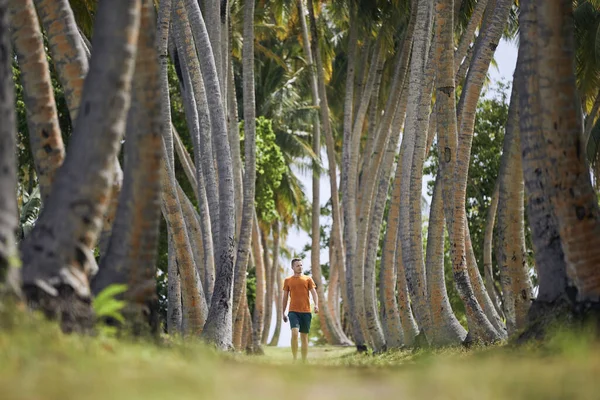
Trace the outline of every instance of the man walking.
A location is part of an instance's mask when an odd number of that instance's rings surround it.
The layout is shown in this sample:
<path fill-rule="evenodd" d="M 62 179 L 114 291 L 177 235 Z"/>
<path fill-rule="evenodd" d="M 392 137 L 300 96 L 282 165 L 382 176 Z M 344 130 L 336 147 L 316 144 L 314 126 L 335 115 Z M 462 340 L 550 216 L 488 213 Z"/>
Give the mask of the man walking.
<path fill-rule="evenodd" d="M 291 266 L 294 273 L 293 275 L 285 279 L 283 289 L 283 321 L 287 322 L 289 318 L 292 334 L 291 343 L 293 358 L 295 362 L 297 358 L 298 340 L 298 333 L 300 333 L 301 343 L 301 350 L 302 360 L 306 362 L 308 347 L 308 335 L 310 328 L 312 315 L 310 309 L 309 292 L 311 293 L 315 304 L 314 309 L 315 314 L 319 313 L 317 293 L 315 289 L 316 286 L 311 277 L 302 274 L 302 268 L 303 264 L 301 259 L 295 258 L 291 261 Z M 288 296 L 291 298 L 288 316 L 285 314 L 288 301 Z"/>

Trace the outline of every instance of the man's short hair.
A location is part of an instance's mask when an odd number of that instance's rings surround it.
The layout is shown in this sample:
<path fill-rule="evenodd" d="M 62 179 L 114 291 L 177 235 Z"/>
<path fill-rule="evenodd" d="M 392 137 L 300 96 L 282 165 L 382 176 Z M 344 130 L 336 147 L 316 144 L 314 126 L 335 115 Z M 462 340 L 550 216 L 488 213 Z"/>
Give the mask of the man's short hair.
<path fill-rule="evenodd" d="M 291 266 L 293 267 L 296 262 L 302 261 L 302 259 L 298 258 L 293 258 L 291 262 Z"/>

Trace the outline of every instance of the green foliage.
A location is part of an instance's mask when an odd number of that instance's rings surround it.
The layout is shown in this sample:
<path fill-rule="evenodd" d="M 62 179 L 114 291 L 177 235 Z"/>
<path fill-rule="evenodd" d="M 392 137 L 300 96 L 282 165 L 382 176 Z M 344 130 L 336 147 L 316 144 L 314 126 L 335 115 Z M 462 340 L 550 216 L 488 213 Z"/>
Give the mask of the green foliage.
<path fill-rule="evenodd" d="M 20 219 L 19 224 L 19 230 L 18 239 L 21 240 L 32 230 L 35 223 L 41 210 L 41 199 L 39 186 L 36 186 L 31 193 L 23 192 L 21 206 L 19 212 Z"/>
<path fill-rule="evenodd" d="M 100 331 L 104 334 L 111 335 L 116 332 L 116 328 L 104 325 L 103 322 L 107 319 L 115 320 L 122 324 L 126 321 L 121 312 L 127 303 L 124 301 L 116 298 L 127 290 L 127 285 L 123 284 L 112 284 L 101 291 L 92 301 L 92 307 L 97 318 Z"/>
<path fill-rule="evenodd" d="M 264 117 L 260 117 L 256 119 L 256 175 L 255 206 L 257 215 L 260 221 L 270 223 L 279 218 L 275 202 L 275 192 L 280 186 L 283 175 L 286 170 L 286 163 L 280 148 L 276 143 L 276 137 L 272 127 L 272 122 Z M 241 133 L 241 138 L 242 158 L 244 158 L 244 142 L 243 121 L 240 125 Z"/>

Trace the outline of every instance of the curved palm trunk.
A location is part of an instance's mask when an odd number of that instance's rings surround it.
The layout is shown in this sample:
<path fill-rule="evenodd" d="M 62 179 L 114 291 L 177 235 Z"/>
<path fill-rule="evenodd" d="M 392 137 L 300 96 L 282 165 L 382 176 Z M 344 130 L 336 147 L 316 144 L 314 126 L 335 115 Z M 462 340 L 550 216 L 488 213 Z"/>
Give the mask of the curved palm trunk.
<path fill-rule="evenodd" d="M 239 310 L 237 314 L 233 323 L 233 346 L 236 351 L 243 351 L 243 338 L 245 323 L 245 309 L 247 309 L 246 298 L 246 288 L 243 288 L 241 300 Z"/>
<path fill-rule="evenodd" d="M 244 10 L 244 30 L 243 63 L 244 117 L 244 135 L 245 139 L 244 148 L 245 155 L 244 162 L 243 189 L 242 215 L 235 268 L 235 272 L 233 312 L 237 314 L 240 302 L 239 298 L 243 288 L 246 284 L 246 271 L 250 254 L 251 238 L 254 228 L 254 222 L 256 218 L 255 211 L 256 151 L 256 124 L 254 64 L 254 2 L 246 2 Z M 233 138 L 239 145 L 239 140 Z M 254 247 L 260 243 L 253 243 Z M 255 258 L 262 255 L 255 254 Z"/>
<path fill-rule="evenodd" d="M 165 164 L 161 178 L 163 208 L 169 231 L 173 239 L 173 245 L 179 273 L 181 277 L 182 307 L 182 332 L 187 335 L 198 335 L 203 332 L 203 327 L 207 317 L 207 306 L 201 284 L 199 284 L 193 254 L 183 216 L 181 203 L 177 195 L 176 181 L 167 160 Z"/>
<path fill-rule="evenodd" d="M 597 197 L 592 186 L 581 138 L 583 130 L 574 69 L 575 46 L 572 2 L 563 0 L 551 0 L 537 6 L 537 11 L 539 30 L 544 33 L 543 40 L 537 40 L 539 59 L 537 65 L 537 71 L 539 75 L 539 88 L 542 134 L 547 144 L 547 153 L 550 163 L 547 173 L 551 199 L 555 207 L 561 241 L 569 278 L 573 281 L 578 290 L 577 299 L 581 301 L 597 301 L 600 297 L 600 274 L 597 269 L 600 258 L 600 211 Z"/>
<path fill-rule="evenodd" d="M 464 304 L 469 324 L 471 338 L 480 339 L 486 342 L 495 341 L 502 337 L 502 333 L 497 331 L 486 316 L 474 293 L 473 284 L 469 278 L 467 261 L 465 203 L 466 189 L 468 170 L 477 103 L 493 53 L 496 48 L 507 19 L 511 4 L 510 0 L 497 0 L 494 11 L 489 14 L 489 19 L 486 23 L 486 28 L 478 38 L 473 59 L 466 79 L 465 84 L 458 107 L 459 125 L 458 147 L 453 179 L 455 189 L 454 194 L 452 221 L 449 227 L 451 234 L 451 243 L 454 277 L 462 300 Z"/>
<path fill-rule="evenodd" d="M 454 65 L 454 72 L 458 71 L 464 59 L 468 66 L 468 59 L 465 59 L 469 50 L 469 47 L 476 30 L 479 27 L 488 3 L 488 0 L 478 0 L 474 8 L 467 26 L 461 36 L 460 41 L 454 53 L 453 61 Z M 461 0 L 455 0 L 454 4 L 460 6 Z"/>
<path fill-rule="evenodd" d="M 160 212 L 160 175 L 162 160 L 161 120 L 160 109 L 159 67 L 155 43 L 154 10 L 151 3 L 144 1 L 141 14 L 140 32 L 133 84 L 133 99 L 127 123 L 127 139 L 125 143 L 126 160 L 124 182 L 124 189 L 121 191 L 117 216 L 107 253 L 103 256 L 99 271 L 92 283 L 92 291 L 96 295 L 111 284 L 119 283 L 128 284 L 124 297 L 128 304 L 125 310 L 127 325 L 136 335 L 149 330 L 153 334 L 158 333 L 158 299 L 156 293 L 156 261 Z"/>
<path fill-rule="evenodd" d="M 196 0 L 185 0 L 186 6 L 193 30 L 195 43 L 198 51 L 203 76 L 206 89 L 211 125 L 211 133 L 215 141 L 216 154 L 219 182 L 219 231 L 218 252 L 219 256 L 216 260 L 216 270 L 217 276 L 209 313 L 203 335 L 205 339 L 223 349 L 232 348 L 232 299 L 235 245 L 234 233 L 235 229 L 235 216 L 232 161 L 222 98 L 213 54 L 204 22 Z"/>
<path fill-rule="evenodd" d="M 252 231 L 252 251 L 256 275 L 256 294 L 254 308 L 252 315 L 252 352 L 255 354 L 263 354 L 264 352 L 261 345 L 261 341 L 264 324 L 266 278 L 266 273 L 265 266 L 263 262 L 263 252 L 265 251 L 261 243 L 258 222 L 258 218 L 254 212 Z"/>
<path fill-rule="evenodd" d="M 402 243 L 402 253 L 409 292 L 414 305 L 414 312 L 420 329 L 427 335 L 430 328 L 429 308 L 426 302 L 427 298 L 427 292 L 425 270 L 422 251 L 421 224 L 420 210 L 422 186 L 416 187 L 416 183 L 422 179 L 422 166 L 426 137 L 426 132 L 433 79 L 433 63 L 428 61 L 430 50 L 431 3 L 423 0 L 419 0 L 417 7 L 417 20 L 410 67 L 408 91 L 409 95 L 404 136 L 402 144 L 404 155 L 401 161 L 402 165 L 401 194 L 400 201 L 400 235 Z"/>
<path fill-rule="evenodd" d="M 189 104 L 188 107 L 195 107 L 195 111 L 188 110 L 198 115 L 198 129 L 191 129 L 194 149 L 194 156 L 196 168 L 196 177 L 200 184 L 198 195 L 200 199 L 202 208 L 208 207 L 210 214 L 205 217 L 210 223 L 210 230 L 212 238 L 210 247 L 214 254 L 214 259 L 208 263 L 213 265 L 217 256 L 213 245 L 217 240 L 219 233 L 218 205 L 219 200 L 217 190 L 217 176 L 214 168 L 212 147 L 210 133 L 210 124 L 206 93 L 195 48 L 189 21 L 183 2 L 179 0 L 174 4 L 175 37 L 184 77 L 185 86 L 184 90 L 189 100 L 193 105 Z M 206 282 L 207 296 L 212 297 L 214 282 L 214 277 L 210 276 Z M 203 203 L 205 197 L 208 203 L 207 207 Z"/>
<path fill-rule="evenodd" d="M 10 0 L 8 4 L 10 15 L 10 28 L 19 66 L 21 73 L 31 149 L 43 200 L 47 202 L 55 176 L 56 171 L 63 162 L 65 156 L 65 152 L 61 134 L 51 80 L 49 67 L 45 53 L 43 39 L 35 9 L 32 0 Z"/>
<path fill-rule="evenodd" d="M 268 249 L 268 239 L 267 241 L 268 232 L 260 226 L 260 237 L 263 249 L 263 262 L 265 269 L 266 290 L 265 297 L 265 307 L 263 329 L 261 339 L 261 344 L 266 345 L 268 340 L 268 336 L 270 332 L 271 321 L 274 295 L 273 290 L 273 273 L 272 264 Z"/>
<path fill-rule="evenodd" d="M 523 171 L 527 202 L 528 220 L 531 228 L 535 259 L 538 273 L 539 287 L 538 296 L 532 307 L 532 311 L 544 304 L 552 303 L 564 294 L 567 286 L 566 268 L 562 246 L 558 230 L 554 207 L 550 201 L 548 179 L 545 174 L 539 174 L 538 171 L 545 171 L 549 165 L 545 141 L 541 131 L 541 118 L 538 75 L 537 77 L 536 66 L 540 50 L 535 43 L 539 39 L 538 20 L 533 2 L 524 0 L 521 5 L 520 22 L 521 32 L 520 37 L 519 60 L 516 71 L 515 79 L 517 86 L 521 88 L 518 94 L 520 111 L 519 126 L 521 132 Z"/>
<path fill-rule="evenodd" d="M 198 196 L 199 192 L 198 185 L 195 173 L 195 167 L 193 162 L 178 133 L 175 128 L 171 126 L 174 142 L 174 148 L 187 179 L 191 186 L 197 201 L 199 202 Z"/>
<path fill-rule="evenodd" d="M 18 268 L 20 264 L 14 233 L 18 225 L 18 213 L 16 197 L 17 181 L 16 136 L 16 121 L 14 105 L 15 100 L 12 77 L 12 64 L 11 59 L 8 55 L 12 54 L 10 42 L 8 20 L 8 0 L 0 0 L 0 54 L 5 55 L 0 58 L 0 121 L 3 121 L 0 125 L 0 296 L 3 291 L 5 281 L 11 290 L 18 290 Z"/>
<path fill-rule="evenodd" d="M 172 236 L 169 232 L 168 245 L 168 295 L 167 324 L 167 331 L 169 335 L 182 334 L 182 306 L 180 276 L 178 264 L 176 258 Z M 163 215 L 166 215 L 163 205 L 161 204 Z"/>
<path fill-rule="evenodd" d="M 496 243 L 498 264 L 499 264 L 507 327 L 509 336 L 527 325 L 527 316 L 533 295 L 533 289 L 528 273 L 528 267 L 526 259 L 526 250 L 523 246 L 525 238 L 524 231 L 523 175 L 520 148 L 520 133 L 517 125 L 519 116 L 517 94 L 517 85 L 513 85 L 505 136 L 503 152 L 499 173 L 499 190 L 497 236 Z"/>
<path fill-rule="evenodd" d="M 76 120 L 83 88 L 84 79 L 89 67 L 88 60 L 75 20 L 73 13 L 68 0 L 35 0 L 37 11 L 45 31 L 53 61 L 61 84 L 64 90 L 67 105 L 72 121 Z"/>
<path fill-rule="evenodd" d="M 431 322 L 432 326 L 431 333 L 428 337 L 433 345 L 437 346 L 456 345 L 462 343 L 467 334 L 466 330 L 462 327 L 454 314 L 450 304 L 446 289 L 444 273 L 444 220 L 442 198 L 442 178 L 438 173 L 435 183 L 431 202 L 427 244 L 427 261 L 426 266 L 428 297 L 431 309 Z"/>
<path fill-rule="evenodd" d="M 321 276 L 321 239 L 320 232 L 321 228 L 320 221 L 321 208 L 320 191 L 320 181 L 321 127 L 319 115 L 315 113 L 313 123 L 313 134 L 312 149 L 315 154 L 316 158 L 313 162 L 312 192 L 313 196 L 311 219 L 312 217 L 311 269 L 317 285 L 317 294 L 319 298 L 319 304 L 327 304 Z M 298 7 L 302 29 L 302 36 L 308 67 L 310 71 L 310 78 L 312 94 L 312 102 L 314 106 L 322 108 L 320 116 L 329 118 L 329 112 L 323 111 L 327 103 L 321 105 L 319 90 L 319 82 L 313 61 L 313 53 L 320 58 L 317 46 L 317 31 L 312 0 L 308 0 L 308 12 L 310 17 L 313 49 L 311 48 L 308 36 L 308 28 L 306 24 L 304 5 L 303 0 L 298 0 Z M 323 307 L 318 315 L 325 336 L 330 344 L 340 344 L 349 342 L 341 330 L 339 325 L 335 323 L 328 307 Z M 333 166 L 333 170 L 335 174 L 335 159 L 329 161 L 329 166 Z"/>
<path fill-rule="evenodd" d="M 493 234 L 499 198 L 499 179 L 497 179 L 492 196 L 486 219 L 483 256 L 484 262 L 484 276 L 485 286 L 488 293 L 498 314 L 502 317 L 504 316 L 501 308 L 500 295 L 495 283 L 492 259 L 493 238 Z"/>
<path fill-rule="evenodd" d="M 201 30 L 199 18 L 200 14 L 195 2 L 191 6 L 189 0 L 176 0 L 174 7 L 174 12 L 181 23 L 181 39 L 185 47 L 185 59 L 192 78 L 194 95 L 200 120 L 200 133 L 199 140 L 194 141 L 196 166 L 198 173 L 202 172 L 205 176 L 206 192 L 209 205 L 213 243 L 219 243 L 220 228 L 219 193 L 218 175 L 215 169 L 215 132 L 213 132 L 212 122 L 210 118 L 211 112 L 208 105 L 209 95 L 206 90 L 207 84 L 204 80 L 206 78 L 202 63 L 204 57 L 200 51 L 198 40 L 199 31 Z M 217 248 L 215 248 L 215 263 L 218 258 Z M 219 106 L 224 107 L 223 102 L 219 101 Z M 223 108 L 222 113 L 224 119 L 225 112 Z"/>
<path fill-rule="evenodd" d="M 75 133 L 70 144 L 70 152 L 56 178 L 52 191 L 35 227 L 22 244 L 23 258 L 23 283 L 26 294 L 31 304 L 42 309 L 50 317 L 60 317 L 63 329 L 69 331 L 90 328 L 92 321 L 92 313 L 89 302 L 90 295 L 89 280 L 97 269 L 91 249 L 95 244 L 100 228 L 100 221 L 107 206 L 107 195 L 113 178 L 111 165 L 116 156 L 125 126 L 125 120 L 130 102 L 130 91 L 139 25 L 140 1 L 105 0 L 99 4 L 95 27 L 95 49 L 90 70 L 85 81 L 81 112 L 75 125 Z M 85 129 L 88 134 L 83 136 L 80 132 Z"/>
<path fill-rule="evenodd" d="M 349 42 L 348 47 L 348 70 L 346 76 L 346 91 L 344 103 L 343 144 L 343 154 L 341 176 L 341 187 L 344 212 L 344 231 L 346 262 L 346 272 L 348 307 L 349 314 L 353 319 L 351 323 L 353 339 L 359 352 L 366 350 L 365 338 L 359 321 L 355 317 L 357 308 L 353 283 L 356 278 L 354 269 L 357 262 L 355 250 L 357 240 L 356 233 L 356 175 L 351 167 L 357 163 L 356 153 L 353 149 L 352 136 L 353 96 L 355 68 L 353 61 L 355 59 L 357 47 L 357 35 L 358 25 L 356 21 L 356 10 L 351 6 Z"/>

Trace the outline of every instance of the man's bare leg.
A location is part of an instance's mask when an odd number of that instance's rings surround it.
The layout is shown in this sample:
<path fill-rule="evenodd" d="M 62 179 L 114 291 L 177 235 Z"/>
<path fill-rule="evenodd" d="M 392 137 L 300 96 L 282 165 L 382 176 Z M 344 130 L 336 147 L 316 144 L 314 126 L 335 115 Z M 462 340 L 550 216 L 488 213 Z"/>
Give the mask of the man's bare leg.
<path fill-rule="evenodd" d="M 302 333 L 300 334 L 301 340 L 301 349 L 302 361 L 306 363 L 308 348 L 308 334 L 306 333 Z"/>
<path fill-rule="evenodd" d="M 299 330 L 298 328 L 294 328 L 290 331 L 292 332 L 291 339 L 291 345 L 293 357 L 293 359 L 295 362 L 297 358 L 298 342 L 298 338 Z"/>

